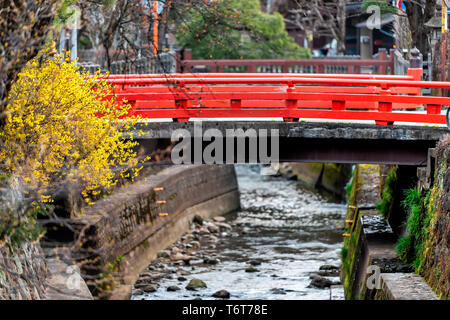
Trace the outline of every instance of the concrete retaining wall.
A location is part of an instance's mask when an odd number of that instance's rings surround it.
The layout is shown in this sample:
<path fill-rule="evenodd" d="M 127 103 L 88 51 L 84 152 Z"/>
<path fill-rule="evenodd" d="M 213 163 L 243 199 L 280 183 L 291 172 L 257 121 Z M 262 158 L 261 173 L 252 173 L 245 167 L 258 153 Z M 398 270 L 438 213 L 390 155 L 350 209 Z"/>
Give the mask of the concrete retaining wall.
<path fill-rule="evenodd" d="M 437 296 L 424 280 L 423 278 L 416 274 L 412 273 L 386 273 L 381 275 L 381 289 L 377 290 L 375 298 L 377 300 L 438 300 Z"/>
<path fill-rule="evenodd" d="M 82 215 L 71 221 L 78 229 L 82 230 L 85 241 L 79 253 L 79 259 L 88 258 L 90 262 L 80 265 L 86 279 L 95 278 L 95 281 L 87 280 L 91 290 L 100 298 L 121 299 L 128 298 L 131 293 L 131 287 L 138 275 L 155 256 L 158 251 L 166 247 L 179 238 L 183 232 L 187 231 L 194 215 L 199 214 L 205 217 L 224 214 L 238 209 L 240 205 L 237 181 L 233 165 L 187 165 L 171 167 L 157 174 L 117 191 L 112 195 L 96 202 L 96 204 L 85 209 Z"/>
<path fill-rule="evenodd" d="M 378 299 L 396 300 L 401 299 L 436 299 L 437 297 L 421 276 L 413 273 L 410 266 L 403 264 L 397 255 L 395 248 L 397 238 L 387 220 L 376 210 L 376 203 L 381 200 L 380 187 L 384 183 L 381 175 L 383 171 L 378 166 L 368 165 L 357 165 L 353 179 L 353 184 L 346 218 L 347 222 L 344 237 L 344 246 L 342 254 L 343 261 L 342 274 L 346 299 L 361 299 L 365 300 Z"/>
<path fill-rule="evenodd" d="M 279 164 L 279 172 L 290 179 L 294 178 L 308 187 L 327 192 L 328 193 L 341 199 L 345 199 L 345 188 L 350 178 L 352 170 L 352 166 L 347 164 L 315 163 L 299 163 L 290 162 Z"/>

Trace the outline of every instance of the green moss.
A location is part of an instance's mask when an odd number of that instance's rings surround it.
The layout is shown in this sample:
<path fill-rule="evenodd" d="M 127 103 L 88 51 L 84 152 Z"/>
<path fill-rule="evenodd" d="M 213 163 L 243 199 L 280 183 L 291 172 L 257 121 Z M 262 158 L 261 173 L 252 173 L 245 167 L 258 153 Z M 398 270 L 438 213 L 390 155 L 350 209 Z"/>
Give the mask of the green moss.
<path fill-rule="evenodd" d="M 411 264 L 415 269 L 419 274 L 423 266 L 424 256 L 424 243 L 428 236 L 428 228 L 432 217 L 427 213 L 429 212 L 428 207 L 430 203 L 430 192 L 427 192 L 424 196 L 417 188 L 412 188 L 405 191 L 405 197 L 401 204 L 409 214 L 406 224 L 407 236 L 400 238 L 396 245 L 396 249 L 399 256 L 404 263 Z"/>
<path fill-rule="evenodd" d="M 120 264 L 124 257 L 125 256 L 121 255 L 117 257 L 116 257 L 115 261 L 111 263 L 108 264 L 109 270 L 112 272 L 117 271 Z"/>
<path fill-rule="evenodd" d="M 396 251 L 399 257 L 403 262 L 407 262 L 408 257 L 408 253 L 410 249 L 411 243 L 411 238 L 408 236 L 404 236 L 406 237 L 400 237 L 397 243 L 396 244 Z"/>
<path fill-rule="evenodd" d="M 395 185 L 397 181 L 397 167 L 393 166 L 389 172 L 386 178 L 382 194 L 381 201 L 376 204 L 377 210 L 382 214 L 384 218 L 388 219 L 393 201 L 393 194 L 395 189 Z"/>
<path fill-rule="evenodd" d="M 349 205 L 354 205 L 356 202 L 356 197 L 358 188 L 359 178 L 359 165 L 357 165 L 353 171 L 352 174 L 350 187 L 348 187 L 349 191 L 347 198 L 349 200 L 347 200 Z M 348 219 L 348 214 L 347 217 Z"/>
<path fill-rule="evenodd" d="M 351 179 L 349 183 L 348 185 L 347 183 L 346 189 L 346 193 L 347 199 L 350 199 L 352 190 L 353 188 L 353 179 Z"/>
<path fill-rule="evenodd" d="M 178 194 L 174 193 L 170 195 L 168 199 L 171 200 L 175 199 L 177 195 Z"/>
<path fill-rule="evenodd" d="M 342 260 L 346 259 L 348 254 L 348 248 L 344 246 L 341 250 L 341 256 Z"/>

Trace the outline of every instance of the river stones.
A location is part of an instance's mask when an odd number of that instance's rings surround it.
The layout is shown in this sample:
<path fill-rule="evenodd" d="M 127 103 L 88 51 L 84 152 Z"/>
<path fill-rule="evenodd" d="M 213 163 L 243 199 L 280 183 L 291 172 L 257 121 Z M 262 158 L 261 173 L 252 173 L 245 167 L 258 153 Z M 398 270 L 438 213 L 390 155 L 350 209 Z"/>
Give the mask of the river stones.
<path fill-rule="evenodd" d="M 170 251 L 168 250 L 161 250 L 163 251 L 159 251 L 157 254 L 157 258 L 170 258 Z"/>
<path fill-rule="evenodd" d="M 201 228 L 198 230 L 198 234 L 201 235 L 207 235 L 211 233 L 207 228 Z"/>
<path fill-rule="evenodd" d="M 144 291 L 141 289 L 134 289 L 132 294 L 135 295 L 140 295 L 144 294 Z"/>
<path fill-rule="evenodd" d="M 329 277 L 335 277 L 339 276 L 340 272 L 339 270 L 332 270 L 330 271 L 319 271 L 315 274 L 322 276 Z"/>
<path fill-rule="evenodd" d="M 319 270 L 328 270 L 326 271 L 333 270 L 340 270 L 340 267 L 332 265 L 323 265 L 319 267 Z"/>
<path fill-rule="evenodd" d="M 340 267 L 332 265 L 322 265 L 319 269 L 320 271 L 315 274 L 317 274 L 321 276 L 337 277 L 340 273 Z"/>
<path fill-rule="evenodd" d="M 226 290 L 220 290 L 216 292 L 211 296 L 218 298 L 227 299 L 231 298 L 230 297 L 230 293 Z"/>
<path fill-rule="evenodd" d="M 184 237 L 183 242 L 184 243 L 189 243 L 196 237 L 192 234 L 188 234 Z"/>
<path fill-rule="evenodd" d="M 208 257 L 203 260 L 203 261 L 205 264 L 214 265 L 218 264 L 218 262 L 219 262 L 217 258 L 210 258 Z"/>
<path fill-rule="evenodd" d="M 148 285 L 146 286 L 141 288 L 141 290 L 145 292 L 145 293 L 149 293 L 157 291 L 157 287 L 153 285 Z"/>
<path fill-rule="evenodd" d="M 245 269 L 245 273 L 246 272 L 250 273 L 259 272 L 259 270 L 253 267 L 248 267 Z"/>
<path fill-rule="evenodd" d="M 190 290 L 194 291 L 201 288 L 205 288 L 207 287 L 206 283 L 201 280 L 201 279 L 194 278 L 190 280 L 190 281 L 186 287 L 187 290 Z"/>
<path fill-rule="evenodd" d="M 261 262 L 256 260 L 250 260 L 248 263 L 253 266 L 257 266 L 261 265 Z"/>
<path fill-rule="evenodd" d="M 199 225 L 203 225 L 204 219 L 199 215 L 195 215 L 193 219 L 193 222 Z"/>
<path fill-rule="evenodd" d="M 192 241 L 190 244 L 192 247 L 193 248 L 197 249 L 198 248 L 199 248 L 201 244 L 200 243 L 199 241 Z"/>
<path fill-rule="evenodd" d="M 173 279 L 178 280 L 178 286 L 172 285 L 163 286 L 166 291 L 177 291 L 184 288 L 180 286 L 185 282 L 186 290 L 196 290 L 207 287 L 205 283 L 199 279 L 193 279 L 188 282 L 187 276 L 192 272 L 184 268 L 189 265 L 193 271 L 195 269 L 193 265 L 200 263 L 211 270 L 217 267 L 215 265 L 220 264 L 220 260 L 214 257 L 214 255 L 206 254 L 203 249 L 207 249 L 216 248 L 215 244 L 224 241 L 223 237 L 231 235 L 233 229 L 234 223 L 226 223 L 225 217 L 218 217 L 208 220 L 202 218 L 198 214 L 194 219 L 189 231 L 182 236 L 170 247 L 157 253 L 157 259 L 153 261 L 139 277 L 134 286 L 134 290 L 140 290 L 132 293 L 135 295 L 142 295 L 146 292 L 153 292 L 160 288 L 159 283 L 163 284 L 164 279 Z M 217 292 L 218 298 L 227 299 L 226 290 L 221 290 Z M 246 272 L 256 272 L 259 270 L 251 269 Z"/>
<path fill-rule="evenodd" d="M 217 233 L 219 232 L 219 228 L 216 225 L 212 224 L 208 226 L 207 227 L 208 231 L 212 233 Z"/>
<path fill-rule="evenodd" d="M 182 290 L 177 286 L 169 286 L 168 288 L 167 286 L 167 291 L 171 292 L 176 291 Z"/>
<path fill-rule="evenodd" d="M 219 222 L 215 224 L 222 230 L 230 230 L 232 229 L 231 225 L 228 224 L 224 222 Z"/>
<path fill-rule="evenodd" d="M 335 283 L 332 281 L 316 274 L 311 274 L 310 277 L 312 280 L 309 285 L 308 288 L 310 288 L 312 287 L 321 289 L 328 288 Z"/>
<path fill-rule="evenodd" d="M 210 242 L 217 242 L 219 240 L 218 237 L 217 237 L 213 235 L 209 235 L 208 240 Z"/>
<path fill-rule="evenodd" d="M 278 288 L 272 288 L 271 291 L 273 294 L 286 295 L 286 293 L 284 289 Z"/>
<path fill-rule="evenodd" d="M 172 258 L 172 260 L 178 261 L 182 261 L 186 264 L 189 264 L 190 260 L 193 260 L 197 258 L 194 256 L 188 255 L 184 255 L 180 253 L 176 253 Z"/>
<path fill-rule="evenodd" d="M 176 273 L 180 275 L 189 275 L 190 273 L 189 271 L 181 269 L 177 269 L 179 270 L 176 270 Z"/>

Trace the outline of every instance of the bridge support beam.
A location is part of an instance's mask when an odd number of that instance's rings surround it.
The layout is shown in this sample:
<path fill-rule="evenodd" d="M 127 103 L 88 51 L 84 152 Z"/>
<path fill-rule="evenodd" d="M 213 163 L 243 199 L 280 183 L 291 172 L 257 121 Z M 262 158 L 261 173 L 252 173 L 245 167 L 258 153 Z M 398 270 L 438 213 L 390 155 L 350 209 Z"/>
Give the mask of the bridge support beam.
<path fill-rule="evenodd" d="M 266 139 L 277 132 L 278 157 L 280 162 L 292 162 L 370 164 L 387 164 L 413 166 L 426 166 L 429 158 L 428 153 L 429 148 L 434 148 L 438 140 L 448 133 L 447 128 L 410 126 L 381 126 L 365 124 L 333 123 L 302 123 L 268 122 L 257 121 L 251 122 L 206 121 L 201 123 L 197 122 L 179 123 L 155 123 L 143 124 L 136 128 L 150 133 L 138 138 L 140 145 L 139 155 L 149 154 L 157 149 L 166 150 L 177 143 L 170 141 L 174 132 L 181 129 L 191 137 L 195 135 L 194 127 L 200 125 L 200 132 L 205 132 L 212 129 L 219 133 L 221 139 L 227 138 L 227 132 L 236 133 L 239 129 L 243 135 L 247 135 L 245 143 L 245 156 L 241 154 L 239 158 L 248 161 L 250 146 L 249 134 L 251 130 L 256 135 L 253 140 L 258 140 L 258 156 L 261 143 L 271 141 L 267 148 L 267 156 L 271 156 L 274 145 L 272 139 Z M 196 150 L 204 151 L 212 143 L 211 139 L 195 139 L 189 138 L 186 142 Z M 223 141 L 217 144 L 223 148 L 219 154 L 226 155 L 226 160 L 236 164 L 237 150 L 226 150 L 228 144 Z M 191 152 L 192 163 L 194 163 L 194 152 Z M 202 157 L 197 157 L 197 161 L 203 161 Z M 264 131 L 266 140 L 258 138 L 263 137 Z M 167 161 L 170 157 L 170 150 L 168 154 Z M 236 141 L 233 146 L 238 146 Z"/>

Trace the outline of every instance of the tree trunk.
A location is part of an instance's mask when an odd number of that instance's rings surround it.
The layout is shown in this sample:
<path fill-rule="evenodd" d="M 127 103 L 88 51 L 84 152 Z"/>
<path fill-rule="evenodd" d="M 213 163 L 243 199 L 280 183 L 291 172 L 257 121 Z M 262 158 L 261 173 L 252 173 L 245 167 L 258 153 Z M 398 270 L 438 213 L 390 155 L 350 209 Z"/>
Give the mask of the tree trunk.
<path fill-rule="evenodd" d="M 346 14 L 345 10 L 346 0 L 339 0 L 339 1 L 337 9 L 337 26 L 338 30 L 337 35 L 337 54 L 340 55 L 345 55 L 346 51 L 345 41 L 346 39 Z"/>
<path fill-rule="evenodd" d="M 434 16 L 436 8 L 436 0 L 424 0 L 420 2 L 425 2 L 424 8 L 422 8 L 421 3 L 416 1 L 404 1 L 406 7 L 406 11 L 408 18 L 411 30 L 412 42 L 413 47 L 417 47 L 421 53 L 426 57 L 430 50 L 429 37 L 432 29 L 424 26 L 424 24 L 430 20 Z"/>

